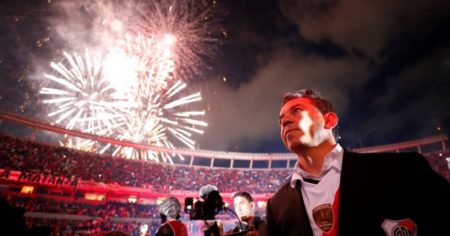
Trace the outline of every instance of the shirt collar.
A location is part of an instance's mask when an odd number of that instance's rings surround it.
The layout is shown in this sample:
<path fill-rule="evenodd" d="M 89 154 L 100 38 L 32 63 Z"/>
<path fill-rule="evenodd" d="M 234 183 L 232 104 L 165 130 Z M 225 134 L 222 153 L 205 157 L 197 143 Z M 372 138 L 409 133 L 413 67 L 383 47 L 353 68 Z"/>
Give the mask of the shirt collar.
<path fill-rule="evenodd" d="M 300 166 L 296 163 L 291 176 L 290 184 L 292 188 L 295 188 L 295 184 L 297 180 L 304 181 L 303 179 L 306 178 L 317 179 L 319 180 L 328 173 L 331 169 L 335 169 L 336 171 L 340 172 L 342 167 L 343 154 L 344 152 L 342 147 L 338 144 L 326 155 L 319 177 L 313 176 L 309 173 L 300 168 Z"/>

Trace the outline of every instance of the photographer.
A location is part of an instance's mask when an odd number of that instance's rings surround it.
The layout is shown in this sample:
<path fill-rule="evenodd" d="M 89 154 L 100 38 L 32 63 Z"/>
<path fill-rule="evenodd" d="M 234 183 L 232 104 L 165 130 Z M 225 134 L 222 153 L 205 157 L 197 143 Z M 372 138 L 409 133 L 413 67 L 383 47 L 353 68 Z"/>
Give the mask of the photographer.
<path fill-rule="evenodd" d="M 216 215 L 224 208 L 224 204 L 216 186 L 208 184 L 200 188 L 199 193 L 199 198 L 192 207 L 193 202 L 193 198 L 186 198 L 185 203 L 186 207 L 191 207 L 191 209 L 186 209 L 187 213 L 189 211 L 191 220 L 214 220 Z"/>
<path fill-rule="evenodd" d="M 205 236 L 218 236 L 223 234 L 222 227 L 217 224 L 219 223 L 215 221 L 215 217 L 220 211 L 224 209 L 224 204 L 222 199 L 216 186 L 208 184 L 200 188 L 199 193 L 199 198 L 194 204 L 193 198 L 185 198 L 185 211 L 189 213 L 191 220 L 203 220 L 205 223 L 205 228 L 201 231 L 203 231 Z"/>
<path fill-rule="evenodd" d="M 180 221 L 181 205 L 177 198 L 173 197 L 169 197 L 164 200 L 160 205 L 160 214 L 162 222 L 156 233 L 157 236 L 188 236 L 188 231 L 186 225 Z"/>

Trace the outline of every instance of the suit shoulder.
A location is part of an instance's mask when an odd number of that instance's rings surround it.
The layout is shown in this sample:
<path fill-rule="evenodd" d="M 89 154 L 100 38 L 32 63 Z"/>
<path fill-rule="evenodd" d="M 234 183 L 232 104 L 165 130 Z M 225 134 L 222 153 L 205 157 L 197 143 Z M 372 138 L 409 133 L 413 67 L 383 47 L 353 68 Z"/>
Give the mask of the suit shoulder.
<path fill-rule="evenodd" d="M 287 191 L 291 188 L 290 184 L 290 180 L 288 181 L 281 186 L 275 193 L 275 194 L 272 195 L 270 199 L 276 199 L 283 198 Z"/>
<path fill-rule="evenodd" d="M 416 152 L 404 152 L 398 153 L 390 152 L 368 153 L 363 153 L 351 152 L 347 151 L 346 153 L 345 151 L 344 157 L 348 159 L 355 159 L 363 161 L 375 161 L 404 162 L 404 161 L 411 162 L 417 162 L 421 163 L 426 162 L 426 160 L 424 156 Z"/>
<path fill-rule="evenodd" d="M 419 173 L 424 176 L 427 173 L 433 174 L 434 172 L 426 158 L 420 154 L 416 152 L 392 153 L 355 153 L 347 152 L 344 157 L 343 169 L 351 169 L 357 172 L 361 172 L 363 171 L 377 176 L 380 170 L 386 175 L 388 173 L 394 176 L 412 178 L 418 177 Z"/>

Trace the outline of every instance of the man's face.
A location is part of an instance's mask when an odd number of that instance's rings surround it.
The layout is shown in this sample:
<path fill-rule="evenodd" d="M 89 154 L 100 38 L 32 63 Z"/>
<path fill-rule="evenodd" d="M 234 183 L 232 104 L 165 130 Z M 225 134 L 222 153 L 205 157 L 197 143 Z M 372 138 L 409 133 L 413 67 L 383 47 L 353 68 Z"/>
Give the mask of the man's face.
<path fill-rule="evenodd" d="M 253 216 L 254 214 L 254 203 L 241 196 L 238 196 L 234 198 L 234 208 L 239 218 L 242 219 L 242 217 L 246 217 Z"/>
<path fill-rule="evenodd" d="M 289 101 L 283 105 L 280 111 L 280 120 L 281 138 L 286 148 L 291 151 L 294 152 L 305 147 L 314 147 L 324 142 L 329 135 L 329 130 L 325 130 L 325 123 L 323 114 L 320 112 L 310 99 L 306 98 L 296 98 Z"/>

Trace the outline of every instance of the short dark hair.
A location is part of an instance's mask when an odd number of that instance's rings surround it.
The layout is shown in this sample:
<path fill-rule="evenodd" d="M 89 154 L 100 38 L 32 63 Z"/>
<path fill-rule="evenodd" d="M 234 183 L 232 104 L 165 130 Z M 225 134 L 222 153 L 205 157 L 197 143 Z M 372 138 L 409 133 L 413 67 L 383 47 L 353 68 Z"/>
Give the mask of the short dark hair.
<path fill-rule="evenodd" d="M 237 191 L 239 192 L 234 192 L 232 195 L 232 197 L 233 199 L 237 197 L 242 197 L 246 198 L 249 202 L 253 202 L 253 199 L 249 193 L 244 191 L 243 192 Z"/>
<path fill-rule="evenodd" d="M 301 89 L 303 90 L 299 90 L 285 93 L 283 102 L 282 102 L 281 106 L 282 106 L 289 101 L 296 98 L 307 98 L 311 100 L 312 100 L 313 104 L 324 114 L 330 112 L 335 112 L 335 109 L 331 103 L 322 96 L 318 90 L 314 89 Z"/>

